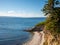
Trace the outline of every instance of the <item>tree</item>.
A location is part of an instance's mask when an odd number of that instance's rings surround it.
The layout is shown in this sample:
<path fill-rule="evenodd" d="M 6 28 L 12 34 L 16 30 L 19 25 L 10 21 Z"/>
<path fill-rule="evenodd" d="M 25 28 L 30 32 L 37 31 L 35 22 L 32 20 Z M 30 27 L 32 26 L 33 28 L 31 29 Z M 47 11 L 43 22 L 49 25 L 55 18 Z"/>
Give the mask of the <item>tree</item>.
<path fill-rule="evenodd" d="M 53 13 L 54 8 L 57 8 L 54 6 L 60 4 L 58 0 L 48 0 L 48 1 L 47 5 L 46 3 L 43 9 L 43 11 L 45 14 L 45 15 Z"/>
<path fill-rule="evenodd" d="M 43 13 L 44 11 L 45 15 L 48 15 L 48 17 L 46 21 L 45 28 L 45 30 L 48 30 L 52 33 L 56 33 L 54 34 L 59 33 L 60 33 L 60 7 L 56 7 L 54 6 L 59 4 L 59 1 L 57 0 L 48 0 L 48 1 L 47 5 L 46 3 L 43 9 Z"/>

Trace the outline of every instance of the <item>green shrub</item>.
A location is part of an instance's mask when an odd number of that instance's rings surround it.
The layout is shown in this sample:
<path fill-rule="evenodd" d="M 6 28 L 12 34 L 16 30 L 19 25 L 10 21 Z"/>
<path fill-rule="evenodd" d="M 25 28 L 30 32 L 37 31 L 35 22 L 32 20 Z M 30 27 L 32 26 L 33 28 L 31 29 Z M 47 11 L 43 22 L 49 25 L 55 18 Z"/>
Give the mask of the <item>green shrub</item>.
<path fill-rule="evenodd" d="M 36 25 L 36 26 L 40 26 L 45 25 L 45 21 L 43 22 L 41 22 Z"/>

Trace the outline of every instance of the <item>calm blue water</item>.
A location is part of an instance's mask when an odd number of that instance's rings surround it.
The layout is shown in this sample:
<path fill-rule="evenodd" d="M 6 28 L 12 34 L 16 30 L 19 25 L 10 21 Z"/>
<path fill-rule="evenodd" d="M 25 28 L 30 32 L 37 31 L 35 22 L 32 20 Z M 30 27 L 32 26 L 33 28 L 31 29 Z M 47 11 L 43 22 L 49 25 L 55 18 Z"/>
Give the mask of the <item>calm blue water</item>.
<path fill-rule="evenodd" d="M 28 40 L 31 35 L 30 33 L 26 32 L 23 31 L 23 30 L 34 27 L 34 25 L 35 25 L 40 22 L 45 20 L 45 18 L 19 18 L 15 17 L 17 18 L 13 17 L 0 17 L 0 45 L 21 45 Z"/>

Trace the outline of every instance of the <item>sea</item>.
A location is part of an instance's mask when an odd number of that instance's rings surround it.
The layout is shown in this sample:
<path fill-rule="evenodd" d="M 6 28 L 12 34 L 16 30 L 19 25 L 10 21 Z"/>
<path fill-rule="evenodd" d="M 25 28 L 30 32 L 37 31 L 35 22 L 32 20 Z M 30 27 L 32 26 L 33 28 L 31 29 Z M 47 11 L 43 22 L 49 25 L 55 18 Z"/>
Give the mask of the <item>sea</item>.
<path fill-rule="evenodd" d="M 23 30 L 32 29 L 34 26 L 35 28 L 35 25 L 45 20 L 47 18 L 43 17 L 33 18 L 28 18 L 14 17 L 0 17 L 0 45 L 24 45 L 22 44 L 26 42 L 30 39 L 28 38 L 31 38 L 32 34 L 28 32 L 26 32 Z"/>

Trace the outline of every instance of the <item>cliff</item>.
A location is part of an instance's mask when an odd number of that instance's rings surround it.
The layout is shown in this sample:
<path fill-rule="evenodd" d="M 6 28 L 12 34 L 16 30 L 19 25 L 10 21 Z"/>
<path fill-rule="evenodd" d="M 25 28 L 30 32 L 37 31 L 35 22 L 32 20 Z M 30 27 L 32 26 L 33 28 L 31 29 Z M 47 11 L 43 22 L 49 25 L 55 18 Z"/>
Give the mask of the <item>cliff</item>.
<path fill-rule="evenodd" d="M 60 34 L 57 34 L 53 35 L 49 30 L 45 30 L 44 27 L 45 26 L 40 24 L 40 26 L 38 26 L 34 27 L 31 31 L 30 29 L 30 32 L 39 32 L 43 31 L 44 35 L 44 38 L 43 45 L 60 45 Z M 41 38 L 41 40 L 42 40 L 42 39 Z M 40 40 L 40 42 L 41 42 L 41 41 Z"/>
<path fill-rule="evenodd" d="M 44 40 L 43 45 L 60 45 L 60 32 L 59 34 L 56 30 L 51 32 L 50 30 L 46 30 L 45 27 L 46 29 L 45 25 L 46 27 L 45 23 L 46 24 L 45 22 L 41 22 L 41 23 L 37 25 L 37 27 L 41 26 L 40 28 L 40 30 L 42 26 L 43 28 L 42 30 L 44 34 Z M 54 29 L 60 28 L 58 27 Z M 56 32 L 57 32 L 57 33 L 56 34 Z"/>
<path fill-rule="evenodd" d="M 52 31 L 52 32 L 50 30 L 47 30 L 45 29 L 46 27 L 45 26 L 46 26 L 46 22 L 41 22 L 41 23 L 37 24 L 37 27 L 42 26 L 40 27 L 41 30 L 41 27 L 43 27 L 42 31 L 43 31 L 44 34 L 44 42 L 43 42 L 43 45 L 60 45 L 60 33 L 58 33 L 56 30 L 57 30 L 57 28 L 59 28 L 59 27 L 55 28 L 56 29 L 55 31 Z M 56 33 L 57 32 L 57 33 Z"/>
<path fill-rule="evenodd" d="M 44 31 L 44 41 L 45 39 L 44 45 L 60 45 L 60 34 L 53 35 L 48 31 Z"/>

